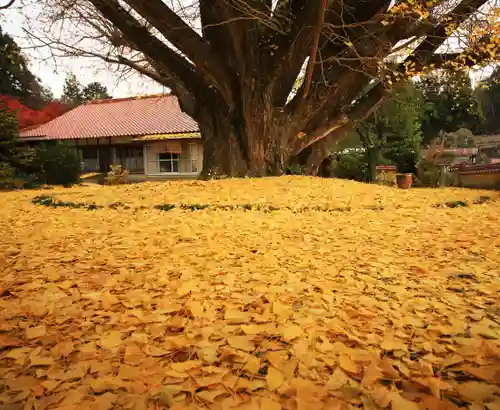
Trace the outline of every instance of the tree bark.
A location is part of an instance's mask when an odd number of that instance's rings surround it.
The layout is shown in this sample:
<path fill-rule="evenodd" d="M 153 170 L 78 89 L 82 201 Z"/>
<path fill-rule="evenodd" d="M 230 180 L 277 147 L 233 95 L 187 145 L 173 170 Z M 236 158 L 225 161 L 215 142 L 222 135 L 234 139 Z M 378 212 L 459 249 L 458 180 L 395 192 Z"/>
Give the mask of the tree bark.
<path fill-rule="evenodd" d="M 256 108 L 246 115 L 229 113 L 213 104 L 211 108 L 204 105 L 202 111 L 195 116 L 199 125 L 202 136 L 203 148 L 203 169 L 201 175 L 202 179 L 218 178 L 226 176 L 235 177 L 261 177 L 273 175 L 280 175 L 284 173 L 288 159 L 285 148 L 281 142 L 284 138 L 281 132 L 272 126 L 272 119 L 265 114 L 266 110 L 264 106 L 256 104 Z"/>
<path fill-rule="evenodd" d="M 219 178 L 228 176 L 235 177 L 245 177 L 248 172 L 248 159 L 244 148 L 239 140 L 235 129 L 227 115 L 222 111 L 212 110 L 207 107 L 203 107 L 202 111 L 197 116 L 198 124 L 201 132 L 203 145 L 203 167 L 200 178 L 205 179 Z"/>
<path fill-rule="evenodd" d="M 201 131 L 204 148 L 204 162 L 201 177 L 206 179 L 224 176 L 239 177 L 261 177 L 275 175 L 281 175 L 285 173 L 290 155 L 290 148 L 287 144 L 295 129 L 288 124 L 283 124 L 283 117 L 277 112 L 272 104 L 270 95 L 255 95 L 248 93 L 243 97 L 244 103 L 235 105 L 240 109 L 229 108 L 213 94 L 210 103 L 204 102 L 198 104 L 198 109 L 194 116 L 198 123 Z"/>

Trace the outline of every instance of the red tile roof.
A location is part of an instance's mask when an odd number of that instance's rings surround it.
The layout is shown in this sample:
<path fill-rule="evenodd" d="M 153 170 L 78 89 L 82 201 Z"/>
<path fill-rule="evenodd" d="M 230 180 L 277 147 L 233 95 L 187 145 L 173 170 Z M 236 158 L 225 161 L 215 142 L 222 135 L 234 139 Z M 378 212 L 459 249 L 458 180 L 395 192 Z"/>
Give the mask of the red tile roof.
<path fill-rule="evenodd" d="M 169 134 L 193 132 L 199 132 L 198 124 L 180 109 L 177 98 L 170 95 L 158 95 L 153 96 L 93 101 L 80 106 L 49 122 L 38 127 L 22 130 L 20 134 L 21 138 L 43 137 L 47 139 L 73 139 L 124 136 L 134 136 L 156 134 Z"/>

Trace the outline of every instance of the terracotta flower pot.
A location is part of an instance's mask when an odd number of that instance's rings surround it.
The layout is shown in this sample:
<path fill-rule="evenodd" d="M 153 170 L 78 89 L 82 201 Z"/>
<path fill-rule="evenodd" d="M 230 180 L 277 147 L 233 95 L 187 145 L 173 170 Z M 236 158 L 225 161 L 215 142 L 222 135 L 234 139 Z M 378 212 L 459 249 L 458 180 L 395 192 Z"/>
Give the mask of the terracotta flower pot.
<path fill-rule="evenodd" d="M 403 174 L 397 174 L 396 179 L 397 177 L 397 184 L 400 189 L 409 189 L 412 185 L 413 175 L 410 173 L 407 173 Z"/>

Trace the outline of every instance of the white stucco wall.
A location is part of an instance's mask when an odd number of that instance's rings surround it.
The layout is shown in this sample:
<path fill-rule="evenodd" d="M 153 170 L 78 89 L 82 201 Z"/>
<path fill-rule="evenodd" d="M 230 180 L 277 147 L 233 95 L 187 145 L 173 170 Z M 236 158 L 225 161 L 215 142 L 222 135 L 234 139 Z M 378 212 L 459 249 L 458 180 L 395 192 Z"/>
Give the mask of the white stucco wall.
<path fill-rule="evenodd" d="M 179 140 L 182 148 L 180 156 L 179 167 L 179 174 L 191 174 L 196 175 L 200 173 L 203 165 L 203 147 L 200 140 L 188 139 L 184 140 Z M 161 175 L 158 157 L 160 152 L 167 152 L 166 147 L 166 141 L 150 141 L 144 147 L 145 169 L 145 175 Z M 197 171 L 192 173 L 190 150 L 196 150 L 196 155 Z"/>

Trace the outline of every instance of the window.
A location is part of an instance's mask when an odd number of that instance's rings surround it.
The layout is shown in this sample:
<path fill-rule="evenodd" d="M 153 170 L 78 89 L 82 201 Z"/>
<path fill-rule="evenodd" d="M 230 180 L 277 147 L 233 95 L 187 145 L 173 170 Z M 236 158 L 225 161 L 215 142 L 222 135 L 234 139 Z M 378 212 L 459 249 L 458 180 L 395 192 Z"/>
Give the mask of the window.
<path fill-rule="evenodd" d="M 194 173 L 198 172 L 198 148 L 197 144 L 193 143 L 189 143 L 189 148 L 190 166 L 189 171 Z"/>
<path fill-rule="evenodd" d="M 99 170 L 99 159 L 98 150 L 96 146 L 87 146 L 80 148 L 81 156 L 83 164 L 83 172 L 93 172 Z"/>
<path fill-rule="evenodd" d="M 158 154 L 160 170 L 160 173 L 179 173 L 179 168 L 180 154 L 170 153 L 162 153 Z"/>
<path fill-rule="evenodd" d="M 143 146 L 120 146 L 115 148 L 116 162 L 121 165 L 132 173 L 140 173 L 144 172 Z"/>

